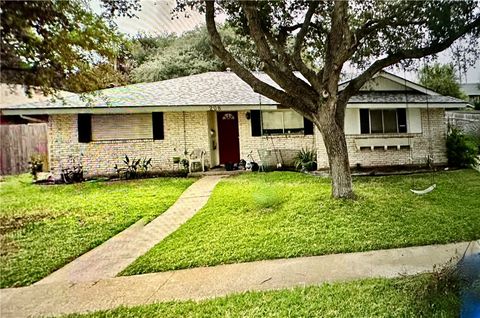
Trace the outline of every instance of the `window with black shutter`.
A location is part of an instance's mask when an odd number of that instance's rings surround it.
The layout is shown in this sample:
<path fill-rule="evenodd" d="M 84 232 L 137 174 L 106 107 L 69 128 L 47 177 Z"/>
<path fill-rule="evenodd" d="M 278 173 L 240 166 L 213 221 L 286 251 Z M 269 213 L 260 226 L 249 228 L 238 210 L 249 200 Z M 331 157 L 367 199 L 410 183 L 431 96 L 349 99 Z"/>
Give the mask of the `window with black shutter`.
<path fill-rule="evenodd" d="M 78 142 L 83 143 L 87 143 L 91 141 L 92 139 L 92 131 L 91 118 L 91 114 L 78 114 L 77 122 L 78 136 Z"/>
<path fill-rule="evenodd" d="M 152 115 L 152 119 L 153 139 L 156 140 L 163 140 L 164 138 L 164 123 L 163 112 L 153 112 Z"/>
<path fill-rule="evenodd" d="M 304 135 L 313 135 L 314 133 L 314 131 L 313 122 L 309 120 L 306 118 L 304 118 Z"/>
<path fill-rule="evenodd" d="M 261 122 L 261 115 L 260 110 L 252 110 L 251 113 L 251 135 L 254 136 L 261 136 L 262 131 Z"/>

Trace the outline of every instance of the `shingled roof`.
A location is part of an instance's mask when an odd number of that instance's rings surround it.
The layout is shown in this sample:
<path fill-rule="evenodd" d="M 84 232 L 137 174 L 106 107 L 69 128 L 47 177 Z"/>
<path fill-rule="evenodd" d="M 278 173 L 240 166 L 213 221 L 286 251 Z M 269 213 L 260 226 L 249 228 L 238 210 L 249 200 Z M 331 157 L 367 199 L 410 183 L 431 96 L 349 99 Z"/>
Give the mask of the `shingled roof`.
<path fill-rule="evenodd" d="M 155 82 L 134 84 L 118 87 L 100 90 L 84 96 L 76 94 L 54 101 L 45 101 L 3 106 L 1 110 L 3 114 L 26 113 L 54 113 L 60 110 L 68 111 L 72 113 L 95 110 L 103 110 L 123 112 L 126 108 L 140 110 L 157 108 L 163 111 L 186 109 L 198 110 L 202 107 L 217 107 L 232 108 L 241 106 L 255 108 L 271 106 L 275 109 L 278 103 L 253 91 L 251 87 L 244 82 L 232 72 L 208 72 L 200 74 Z M 427 99 L 425 94 L 408 92 L 408 96 L 402 91 L 390 92 L 372 92 L 363 92 L 351 98 L 349 104 L 374 104 L 405 103 L 405 99 L 408 98 L 408 103 L 425 103 Z M 440 95 L 428 95 L 428 104 L 454 104 L 458 105 L 466 103 L 454 98 Z M 278 88 L 277 84 L 266 74 L 258 72 L 254 74 L 260 79 Z"/>

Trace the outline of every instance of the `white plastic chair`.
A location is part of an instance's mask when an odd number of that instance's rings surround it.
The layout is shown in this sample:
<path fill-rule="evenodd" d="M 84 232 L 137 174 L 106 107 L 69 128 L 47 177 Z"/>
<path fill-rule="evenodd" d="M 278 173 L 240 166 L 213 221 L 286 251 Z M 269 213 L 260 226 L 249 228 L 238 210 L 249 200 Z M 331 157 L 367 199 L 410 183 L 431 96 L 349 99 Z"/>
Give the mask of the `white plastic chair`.
<path fill-rule="evenodd" d="M 200 163 L 202 168 L 202 172 L 206 171 L 205 170 L 205 157 L 206 151 L 202 149 L 195 149 L 190 153 L 189 158 L 189 170 L 190 174 L 192 171 L 192 167 L 193 167 L 195 163 Z"/>

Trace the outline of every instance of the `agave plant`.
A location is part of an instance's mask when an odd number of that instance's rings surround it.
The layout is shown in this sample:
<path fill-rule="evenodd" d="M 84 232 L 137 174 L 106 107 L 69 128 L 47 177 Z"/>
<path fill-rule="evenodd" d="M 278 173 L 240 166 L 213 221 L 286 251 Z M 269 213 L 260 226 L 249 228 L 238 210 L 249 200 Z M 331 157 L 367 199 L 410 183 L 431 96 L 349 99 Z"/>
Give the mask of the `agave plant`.
<path fill-rule="evenodd" d="M 297 154 L 294 159 L 295 168 L 298 170 L 305 171 L 310 171 L 315 170 L 317 165 L 316 158 L 316 150 L 314 149 L 302 148 Z"/>

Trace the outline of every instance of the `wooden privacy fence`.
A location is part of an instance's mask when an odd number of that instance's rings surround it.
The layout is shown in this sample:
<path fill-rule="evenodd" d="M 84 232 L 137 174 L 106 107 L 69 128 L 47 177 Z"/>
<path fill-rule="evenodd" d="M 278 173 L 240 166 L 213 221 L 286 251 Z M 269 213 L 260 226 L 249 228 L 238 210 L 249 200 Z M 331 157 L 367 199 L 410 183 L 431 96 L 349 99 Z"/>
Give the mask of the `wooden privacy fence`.
<path fill-rule="evenodd" d="M 16 174 L 22 173 L 28 171 L 28 163 L 33 155 L 37 155 L 41 157 L 44 162 L 43 170 L 48 172 L 48 148 L 47 123 L 39 123 L 37 124 L 0 125 L 0 171 L 1 175 Z"/>

